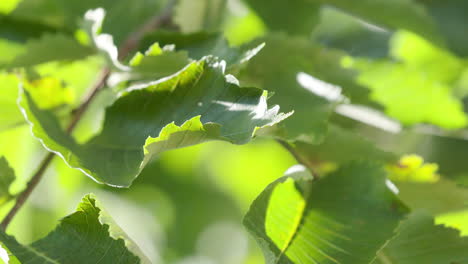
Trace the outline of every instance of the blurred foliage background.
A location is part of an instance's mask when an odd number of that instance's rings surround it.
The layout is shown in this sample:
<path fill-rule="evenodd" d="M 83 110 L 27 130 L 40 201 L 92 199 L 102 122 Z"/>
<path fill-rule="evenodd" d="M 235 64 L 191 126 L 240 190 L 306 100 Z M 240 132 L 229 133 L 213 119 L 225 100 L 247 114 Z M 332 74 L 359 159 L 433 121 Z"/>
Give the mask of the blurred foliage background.
<path fill-rule="evenodd" d="M 353 131 L 370 139 L 383 149 L 399 154 L 416 153 L 438 164 L 442 175 L 462 183 L 468 170 L 465 160 L 468 149 L 466 141 L 468 81 L 467 50 L 454 41 L 445 46 L 427 40 L 428 30 L 418 30 L 419 35 L 405 29 L 389 30 L 368 23 L 335 7 L 324 5 L 319 8 L 310 4 L 315 13 L 301 7 L 282 16 L 267 9 L 294 8 L 299 1 L 274 1 L 208 0 L 178 0 L 172 23 L 184 33 L 206 32 L 222 32 L 232 46 L 240 46 L 252 42 L 266 42 L 267 46 L 244 70 L 255 74 L 240 75 L 243 82 L 258 85 L 266 89 L 277 86 L 300 87 L 294 75 L 302 71 L 343 86 L 352 87 L 344 93 L 353 100 L 382 111 L 400 122 L 406 131 L 396 134 L 378 130 L 373 127 L 352 121 L 330 111 L 320 99 L 304 106 L 309 112 L 297 112 L 299 123 L 291 119 L 291 128 L 308 119 L 315 132 L 307 142 L 320 142 L 312 152 L 320 159 L 340 161 L 367 151 L 358 146 L 354 149 L 347 131 Z M 269 183 L 278 178 L 297 161 L 274 139 L 257 138 L 250 144 L 239 146 L 221 142 L 213 142 L 163 153 L 157 160 L 147 167 L 129 189 L 110 188 L 95 183 L 57 158 L 28 202 L 11 225 L 9 232 L 14 234 L 20 242 L 28 243 L 42 237 L 55 227 L 57 220 L 72 211 L 84 194 L 95 193 L 115 220 L 139 246 L 154 263 L 199 264 L 251 264 L 264 263 L 261 252 L 242 226 L 242 219 L 254 199 Z M 60 13 L 65 8 L 69 14 L 83 14 L 86 10 L 77 1 L 1 0 L 0 5 L 0 65 L 10 63 L 25 50 L 42 48 L 30 46 L 26 37 L 58 32 L 76 32 L 78 17 Z M 16 106 L 19 79 L 9 71 L 0 71 L 1 96 L 0 123 L 0 156 L 5 156 L 17 175 L 11 193 L 21 191 L 46 152 L 30 134 L 30 130 Z M 105 63 L 102 58 L 94 55 L 74 62 L 51 62 L 35 66 L 28 74 L 41 76 L 23 85 L 36 87 L 34 95 L 44 108 L 52 109 L 58 116 L 77 106 Z M 108 17 L 102 31 L 113 34 L 117 44 L 137 25 L 141 24 L 142 13 L 157 13 L 166 5 L 166 1 L 149 0 L 129 1 L 102 1 L 89 2 L 87 9 L 102 6 L 108 9 Z M 87 113 L 74 134 L 81 143 L 98 131 L 103 117 L 102 105 L 110 104 L 115 96 L 112 92 L 102 92 Z M 468 211 L 441 212 L 436 220 L 458 228 L 468 235 Z M 467 4 L 459 1 L 460 11 L 450 9 L 453 5 L 437 10 L 444 1 L 426 1 L 437 19 L 466 9 Z M 447 35 L 452 39 L 463 38 L 452 32 L 466 32 L 466 24 L 453 20 Z M 275 70 L 260 69 L 264 63 L 277 64 L 282 71 L 291 72 L 293 78 L 275 75 Z M 294 108 L 291 99 L 278 97 L 277 102 L 287 111 Z M 333 162 L 318 162 L 316 166 L 325 171 L 333 168 Z M 275 76 L 267 84 L 255 78 L 262 75 Z M 324 132 L 328 116 L 333 122 L 325 139 Z M 1 208 L 3 216 L 12 205 L 7 204 Z M 294 16 L 301 18 L 307 13 L 307 20 L 295 21 Z M 354 83 L 354 76 L 347 76 L 347 70 L 357 74 Z M 148 43 L 158 36 L 149 36 Z M 314 117 L 317 112 L 328 114 Z M 125 23 L 119 20 L 124 15 Z"/>

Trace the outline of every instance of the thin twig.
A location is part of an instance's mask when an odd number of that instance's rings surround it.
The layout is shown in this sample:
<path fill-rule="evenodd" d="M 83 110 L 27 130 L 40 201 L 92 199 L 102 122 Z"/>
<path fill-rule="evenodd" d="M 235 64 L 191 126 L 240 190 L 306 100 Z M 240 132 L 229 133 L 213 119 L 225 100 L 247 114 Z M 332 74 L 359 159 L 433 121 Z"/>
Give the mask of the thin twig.
<path fill-rule="evenodd" d="M 286 141 L 279 139 L 275 140 L 286 149 L 296 160 L 298 162 L 308 168 L 316 180 L 317 179 L 320 177 L 318 173 L 315 170 L 312 163 L 306 159 L 296 151 L 296 149 L 291 144 Z"/>
<path fill-rule="evenodd" d="M 172 12 L 176 2 L 175 0 L 169 3 L 162 14 L 150 18 L 146 24 L 129 36 L 129 37 L 119 49 L 119 58 L 124 58 L 132 51 L 137 48 L 139 43 L 146 33 L 159 28 L 166 23 L 171 20 Z M 33 191 L 41 180 L 48 167 L 55 156 L 53 152 L 49 152 L 40 164 L 37 170 L 27 184 L 25 189 L 20 193 L 18 195 L 14 205 L 2 221 L 0 225 L 3 231 L 5 231 L 7 227 L 17 213 L 22 207 Z M 88 94 L 78 108 L 72 112 L 73 117 L 66 129 L 67 134 L 71 134 L 91 103 L 98 93 L 105 85 L 110 74 L 109 68 L 103 68 L 99 77 Z"/>
<path fill-rule="evenodd" d="M 129 35 L 129 36 L 123 44 L 119 49 L 119 59 L 123 59 L 132 51 L 137 49 L 140 42 L 145 35 L 150 32 L 162 27 L 163 26 L 170 23 L 172 20 L 172 16 L 174 8 L 177 4 L 177 0 L 171 0 L 166 6 L 162 13 L 156 15 L 152 17 L 142 26 L 136 31 Z"/>

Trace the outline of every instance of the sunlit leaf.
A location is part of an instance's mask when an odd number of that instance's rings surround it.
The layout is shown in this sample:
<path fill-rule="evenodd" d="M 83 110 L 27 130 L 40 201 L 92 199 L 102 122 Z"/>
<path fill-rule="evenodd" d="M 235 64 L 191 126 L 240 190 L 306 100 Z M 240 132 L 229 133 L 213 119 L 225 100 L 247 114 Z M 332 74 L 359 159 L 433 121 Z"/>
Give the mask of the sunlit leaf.
<path fill-rule="evenodd" d="M 296 172 L 273 183 L 255 200 L 244 220 L 245 224 L 264 251 L 266 263 L 367 263 L 375 259 L 375 254 L 393 234 L 406 209 L 386 186 L 384 171 L 377 166 L 364 163 L 353 163 L 323 178 L 313 180 L 307 172 Z"/>
<path fill-rule="evenodd" d="M 147 46 L 157 41 L 161 45 L 175 45 L 175 49 L 181 51 L 187 51 L 190 58 L 198 60 L 207 55 L 215 56 L 226 61 L 228 68 L 236 66 L 249 60 L 259 52 L 265 44 L 261 43 L 257 46 L 249 47 L 231 47 L 222 34 L 216 33 L 201 32 L 189 34 L 183 34 L 172 32 L 167 32 L 163 31 L 147 35 L 143 41 L 141 46 Z"/>
<path fill-rule="evenodd" d="M 289 116 L 278 113 L 279 107 L 267 108 L 266 95 L 262 90 L 255 88 L 240 88 L 233 77 L 224 75 L 224 64 L 205 59 L 191 64 L 182 71 L 168 79 L 148 83 L 129 88 L 106 112 L 106 118 L 101 132 L 82 146 L 61 129 L 56 119 L 50 113 L 39 110 L 27 92 L 23 94 L 21 104 L 28 120 L 32 123 L 34 135 L 50 150 L 59 154 L 70 166 L 81 170 L 96 181 L 115 186 L 129 186 L 142 169 L 151 158 L 163 151 L 204 142 L 210 140 L 225 140 L 239 145 L 248 142 L 257 128 L 274 124 Z"/>
<path fill-rule="evenodd" d="M 402 32 L 392 38 L 392 55 L 399 61 L 387 60 L 378 61 L 361 58 L 354 60 L 349 58 L 343 61 L 346 66 L 361 71 L 357 79 L 359 83 L 368 87 L 371 91 L 371 98 L 385 106 L 387 114 L 407 124 L 412 124 L 424 122 L 430 123 L 451 129 L 464 127 L 468 123 L 468 119 L 463 111 L 463 106 L 460 100 L 453 95 L 453 82 L 461 73 L 463 69 L 463 62 L 452 55 L 409 33 Z"/>
<path fill-rule="evenodd" d="M 17 259 L 23 263 L 97 263 L 150 263 L 140 252 L 138 248 L 123 232 L 117 225 L 113 223 L 111 218 L 102 211 L 98 206 L 94 195 L 86 195 L 76 210 L 76 212 L 62 219 L 56 229 L 43 238 L 29 245 L 23 245 L 17 242 L 15 238 L 0 230 L 0 240 Z"/>

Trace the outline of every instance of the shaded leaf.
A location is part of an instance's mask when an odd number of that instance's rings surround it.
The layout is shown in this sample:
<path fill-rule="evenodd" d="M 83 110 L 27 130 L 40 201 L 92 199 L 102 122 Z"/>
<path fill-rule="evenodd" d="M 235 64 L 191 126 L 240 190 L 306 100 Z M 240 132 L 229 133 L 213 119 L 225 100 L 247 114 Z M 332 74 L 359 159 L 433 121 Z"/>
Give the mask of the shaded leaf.
<path fill-rule="evenodd" d="M 222 34 L 218 33 L 199 32 L 190 34 L 181 34 L 176 32 L 160 31 L 147 35 L 142 42 L 143 47 L 148 46 L 157 41 L 161 45 L 175 45 L 175 50 L 187 51 L 190 58 L 197 60 L 201 59 L 208 54 L 219 58 L 226 61 L 228 68 L 238 65 L 249 60 L 259 52 L 260 52 L 264 45 L 261 42 L 258 46 L 254 46 L 251 48 L 246 46 L 238 47 L 230 47 L 229 44 Z"/>
<path fill-rule="evenodd" d="M 72 38 L 65 35 L 57 34 L 54 35 L 50 34 L 44 34 L 41 38 L 28 41 L 24 52 L 15 57 L 8 65 L 8 67 L 26 67 L 50 61 L 69 60 L 75 60 L 82 59 L 93 53 L 92 49 L 84 46 L 80 44 Z"/>
<path fill-rule="evenodd" d="M 306 172 L 297 172 L 276 181 L 266 188 L 262 194 L 255 200 L 245 218 L 244 223 L 263 249 L 267 263 L 347 263 L 367 263 L 373 260 L 377 252 L 393 234 L 406 209 L 387 188 L 385 181 L 385 173 L 379 166 L 363 163 L 352 163 L 321 179 L 311 180 L 311 176 Z"/>
<path fill-rule="evenodd" d="M 343 12 L 340 10 L 329 6 L 321 7 L 320 16 L 320 21 L 313 31 L 312 38 L 323 45 L 327 47 L 335 48 L 343 51 L 352 56 L 362 56 L 378 58 L 387 56 L 389 49 L 389 42 L 392 32 L 376 27 L 370 26 L 357 18 L 351 14 Z"/>
<path fill-rule="evenodd" d="M 274 34 L 254 41 L 248 46 L 256 46 L 260 43 L 265 43 L 265 47 L 259 54 L 252 58 L 240 75 L 241 82 L 251 84 L 274 92 L 275 96 L 270 99 L 288 111 L 294 110 L 295 114 L 284 122 L 285 138 L 294 139 L 300 138 L 310 142 L 320 142 L 326 134 L 328 119 L 335 103 L 316 93 L 317 90 L 336 85 L 332 90 L 341 90 L 353 100 L 358 101 L 366 97 L 367 90 L 354 83 L 354 72 L 343 69 L 340 64 L 343 54 L 334 50 L 329 50 L 300 37 L 290 37 L 280 34 Z M 310 86 L 302 82 L 303 73 L 310 75 L 313 82 Z"/>
<path fill-rule="evenodd" d="M 465 263 L 468 258 L 468 253 L 465 248 L 468 248 L 468 238 L 459 236 L 459 231 L 439 225 L 435 225 L 432 217 L 420 212 L 415 212 L 410 215 L 407 220 L 403 221 L 401 225 L 398 229 L 398 233 L 395 237 L 391 239 L 385 247 L 378 252 L 378 258 L 372 264 L 420 264 L 460 263 Z"/>
<path fill-rule="evenodd" d="M 370 160 L 377 160 L 381 162 L 387 162 L 396 161 L 396 155 L 392 153 L 383 151 L 377 147 L 371 142 L 362 137 L 357 134 L 335 125 L 330 125 L 328 132 L 324 140 L 319 144 L 310 144 L 303 142 L 297 142 L 295 145 L 295 150 L 307 160 L 313 163 L 328 162 L 334 162 L 341 164 L 357 159 Z"/>
<path fill-rule="evenodd" d="M 61 29 L 61 31 L 72 32 L 80 28 L 80 22 L 84 13 L 91 9 L 101 8 L 105 9 L 107 13 L 107 17 L 102 26 L 102 31 L 111 34 L 114 38 L 117 44 L 121 44 L 126 37 L 138 27 L 144 23 L 151 17 L 158 14 L 166 1 L 156 1 L 138 0 L 129 2 L 124 0 L 93 0 L 71 1 L 39 0 L 33 1 L 22 1 L 14 11 L 9 16 L 14 19 L 25 18 L 36 23 L 44 24 Z"/>
<path fill-rule="evenodd" d="M 17 242 L 15 238 L 0 231 L 0 240 L 17 259 L 22 263 L 54 263 L 52 264 L 80 263 L 149 263 L 146 258 L 141 254 L 136 246 L 123 232 L 97 205 L 96 198 L 92 195 L 87 195 L 82 200 L 75 213 L 72 214 L 62 219 L 56 229 L 43 238 L 28 245 L 23 245 Z"/>
<path fill-rule="evenodd" d="M 63 131 L 55 118 L 48 112 L 40 110 L 26 91 L 22 96 L 21 105 L 27 118 L 32 125 L 33 132 L 46 148 L 60 155 L 72 167 L 77 168 L 98 182 L 120 187 L 129 186 L 145 165 L 152 157 L 165 150 L 187 146 L 215 139 L 228 141 L 237 144 L 242 144 L 248 142 L 257 128 L 272 125 L 289 116 L 278 113 L 279 107 L 267 108 L 266 93 L 256 88 L 239 88 L 233 76 L 224 76 L 224 63 L 212 62 L 208 58 L 191 64 L 177 74 L 162 80 L 131 87 L 119 97 L 115 103 L 107 109 L 105 121 L 101 132 L 81 146 Z"/>
<path fill-rule="evenodd" d="M 319 15 L 320 3 L 316 3 L 313 1 L 295 0 L 291 0 L 286 3 L 284 1 L 272 0 L 248 0 L 246 1 L 249 5 L 264 21 L 268 28 L 275 31 L 282 31 L 294 34 L 309 34 L 312 32 L 313 28 L 319 21 Z"/>
<path fill-rule="evenodd" d="M 455 183 L 447 179 L 440 179 L 439 181 L 431 183 L 398 182 L 395 183 L 399 190 L 399 198 L 409 207 L 413 210 L 423 210 L 434 215 L 456 211 L 468 208 L 468 189 L 458 185 Z"/>

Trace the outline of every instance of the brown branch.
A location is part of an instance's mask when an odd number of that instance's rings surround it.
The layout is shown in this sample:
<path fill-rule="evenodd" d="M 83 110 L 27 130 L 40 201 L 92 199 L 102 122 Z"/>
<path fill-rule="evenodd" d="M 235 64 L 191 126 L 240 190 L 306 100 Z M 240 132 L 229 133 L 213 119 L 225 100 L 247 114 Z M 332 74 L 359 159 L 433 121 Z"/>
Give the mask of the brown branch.
<path fill-rule="evenodd" d="M 123 44 L 119 49 L 119 59 L 123 59 L 128 56 L 130 52 L 137 49 L 140 42 L 143 37 L 148 33 L 171 23 L 173 10 L 178 0 L 171 0 L 164 9 L 161 14 L 158 14 L 152 17 L 142 26 L 138 30 L 131 34 L 129 36 Z"/>
<path fill-rule="evenodd" d="M 119 49 L 119 58 L 124 58 L 133 50 L 137 48 L 138 44 L 144 36 L 147 33 L 160 27 L 171 20 L 172 12 L 176 2 L 175 0 L 169 3 L 162 14 L 150 18 L 146 24 L 133 33 L 128 38 Z M 43 177 L 45 172 L 55 156 L 53 152 L 49 152 L 40 164 L 37 170 L 27 184 L 25 189 L 20 193 L 18 195 L 14 205 L 5 217 L 0 224 L 3 231 L 5 231 L 9 224 L 17 213 L 22 207 L 31 194 Z M 91 89 L 89 94 L 85 98 L 78 108 L 72 112 L 72 118 L 66 129 L 67 134 L 71 134 L 91 103 L 98 93 L 104 86 L 110 74 L 109 68 L 103 68 L 99 77 Z"/>

